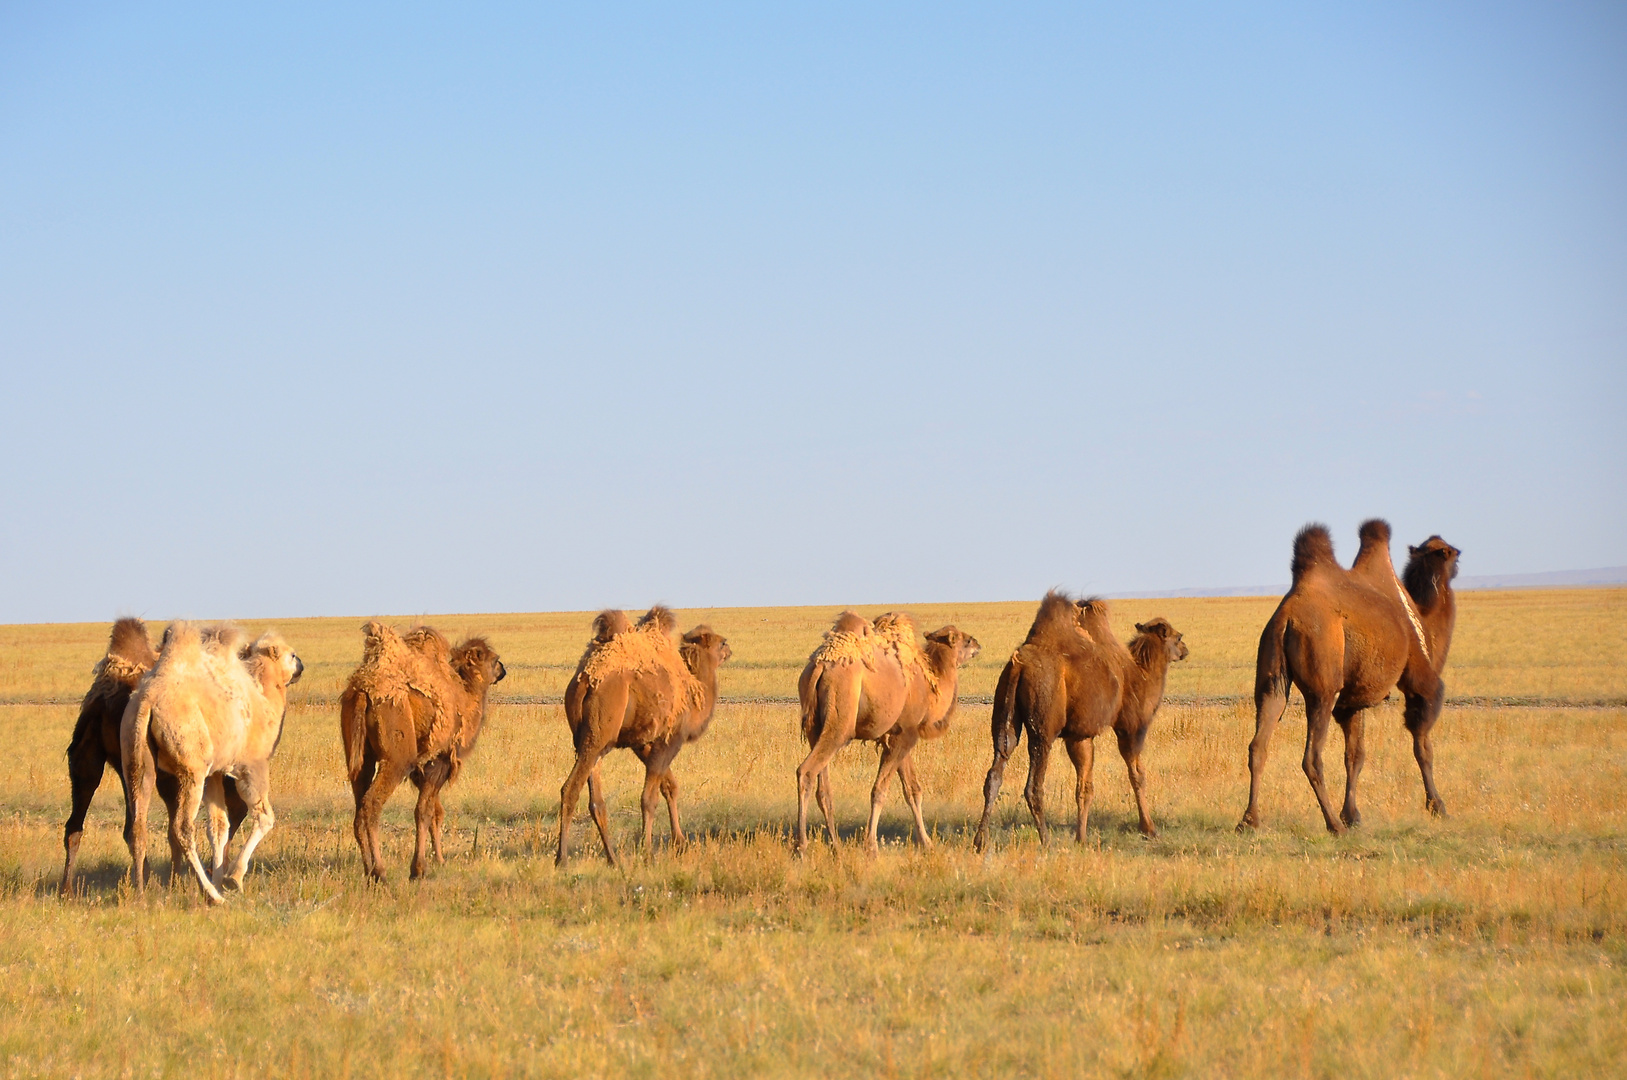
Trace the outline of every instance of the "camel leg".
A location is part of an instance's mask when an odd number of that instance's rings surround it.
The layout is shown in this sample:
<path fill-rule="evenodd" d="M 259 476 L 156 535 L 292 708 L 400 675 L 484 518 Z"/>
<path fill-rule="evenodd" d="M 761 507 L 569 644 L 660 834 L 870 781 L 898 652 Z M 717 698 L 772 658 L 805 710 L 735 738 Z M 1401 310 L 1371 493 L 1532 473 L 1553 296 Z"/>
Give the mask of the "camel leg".
<path fill-rule="evenodd" d="M 659 745 L 647 754 L 638 753 L 646 768 L 646 775 L 641 795 L 641 807 L 643 830 L 643 845 L 646 852 L 653 852 L 653 825 L 656 808 L 661 798 L 665 795 L 672 827 L 672 843 L 675 848 L 683 841 L 674 799 L 677 788 L 676 781 L 670 777 L 670 767 L 682 744 L 675 739 L 664 745 Z"/>
<path fill-rule="evenodd" d="M 679 785 L 670 768 L 662 776 L 661 791 L 668 808 L 673 848 L 681 848 L 687 845 L 687 838 L 681 827 L 678 808 L 678 799 Z"/>
<path fill-rule="evenodd" d="M 238 790 L 236 781 L 227 775 L 223 780 L 223 790 L 228 822 L 228 838 L 236 836 L 242 823 L 247 817 L 247 806 Z"/>
<path fill-rule="evenodd" d="M 1025 789 L 1025 798 L 1034 818 L 1042 845 L 1048 844 L 1048 828 L 1045 820 L 1044 801 L 1044 783 L 1051 747 L 1049 738 L 1037 737 L 1030 731 L 1029 745 L 1030 767 Z"/>
<path fill-rule="evenodd" d="M 425 769 L 422 782 L 419 786 L 414 812 L 415 828 L 415 846 L 409 874 L 411 881 L 424 877 L 427 866 L 427 851 L 430 830 L 434 817 L 436 798 L 439 786 L 434 775 L 432 765 Z"/>
<path fill-rule="evenodd" d="M 984 792 L 985 800 L 982 815 L 974 839 L 974 849 L 979 852 L 983 850 L 992 809 L 1000 794 L 1004 773 L 1011 755 L 1016 750 L 1022 729 L 1013 724 L 1001 726 L 993 732 L 993 760 L 985 778 Z"/>
<path fill-rule="evenodd" d="M 831 846 L 835 846 L 837 839 L 835 828 L 833 798 L 828 766 L 818 774 L 816 788 L 816 798 L 824 820 L 827 833 L 827 839 Z"/>
<path fill-rule="evenodd" d="M 1086 839 L 1086 829 L 1093 792 L 1094 739 L 1084 738 L 1075 740 L 1065 740 L 1066 750 L 1076 770 L 1076 799 L 1078 815 L 1076 837 L 1077 843 L 1084 844 Z"/>
<path fill-rule="evenodd" d="M 196 818 L 204 796 L 205 778 L 197 776 L 188 770 L 176 774 L 177 786 L 177 803 L 176 812 L 170 823 L 172 847 L 178 847 L 194 874 L 207 901 L 212 904 L 222 903 L 225 899 L 216 888 L 205 870 L 196 850 Z"/>
<path fill-rule="evenodd" d="M 643 848 L 646 853 L 653 852 L 653 824 L 655 812 L 661 800 L 661 787 L 662 775 L 646 762 L 646 773 L 641 794 L 641 812 L 643 831 Z"/>
<path fill-rule="evenodd" d="M 872 853 L 880 852 L 877 833 L 885 792 L 885 786 L 914 745 L 915 739 L 902 734 L 883 740 L 878 772 L 872 788 L 870 814 L 866 834 L 866 845 Z"/>
<path fill-rule="evenodd" d="M 100 745 L 91 745 L 82 750 L 78 746 L 70 748 L 69 762 L 72 797 L 71 811 L 64 828 L 65 863 L 60 889 L 61 896 L 70 895 L 73 871 L 82 839 L 84 822 L 94 795 L 102 780 L 107 760 Z M 126 840 L 128 843 L 129 801 L 126 797 Z M 86 738 L 83 742 L 88 744 L 93 741 Z"/>
<path fill-rule="evenodd" d="M 1335 835 L 1343 834 L 1345 827 L 1335 814 L 1325 781 L 1322 757 L 1332 715 L 1332 703 L 1319 695 L 1307 694 L 1306 702 L 1307 722 L 1307 736 L 1302 768 L 1312 788 L 1324 817 L 1325 824 L 1329 832 Z"/>
<path fill-rule="evenodd" d="M 357 811 L 357 824 L 358 840 L 362 847 L 364 868 L 371 879 L 380 882 L 386 880 L 380 836 L 383 809 L 389 798 L 410 772 L 412 763 L 385 759 L 380 762 Z"/>
<path fill-rule="evenodd" d="M 1145 791 L 1145 773 L 1141 761 L 1141 753 L 1145 739 L 1145 731 L 1134 733 L 1116 732 L 1119 749 L 1125 763 L 1138 811 L 1140 831 L 1148 838 L 1156 837 L 1158 832 L 1151 819 L 1147 806 Z"/>
<path fill-rule="evenodd" d="M 1268 757 L 1270 739 L 1287 706 L 1289 689 L 1285 683 L 1281 688 L 1256 691 L 1256 730 L 1249 747 L 1248 761 L 1250 776 L 1249 804 L 1237 828 L 1238 832 L 1259 827 L 1259 796 L 1263 774 Z"/>
<path fill-rule="evenodd" d="M 248 833 L 230 871 L 225 878 L 225 884 L 240 892 L 253 852 L 275 826 L 275 815 L 270 799 L 269 762 L 258 762 L 246 768 L 236 779 L 239 792 L 248 807 Z"/>
<path fill-rule="evenodd" d="M 1361 825 L 1361 817 L 1357 804 L 1356 793 L 1359 776 L 1365 761 L 1364 728 L 1365 711 L 1336 707 L 1334 717 L 1343 732 L 1346 785 L 1344 801 L 1340 816 L 1343 823 L 1350 828 Z"/>
<path fill-rule="evenodd" d="M 810 750 L 808 755 L 796 770 L 798 793 L 798 808 L 795 850 L 798 854 L 805 852 L 807 845 L 807 822 L 809 801 L 820 778 L 824 774 L 839 748 L 835 739 L 822 737 Z M 831 832 L 834 845 L 834 827 L 830 820 L 825 800 L 821 798 L 821 809 L 827 813 L 827 829 Z M 828 797 L 828 780 L 826 785 Z"/>
<path fill-rule="evenodd" d="M 204 780 L 203 803 L 205 811 L 206 833 L 211 849 L 210 871 L 211 881 L 218 890 L 222 883 L 229 836 L 229 823 L 225 803 L 223 779 L 222 774 L 212 774 Z"/>
<path fill-rule="evenodd" d="M 922 810 L 922 788 L 915 771 L 912 758 L 907 757 L 901 762 L 898 772 L 900 783 L 904 798 L 913 815 L 915 828 L 915 839 L 920 846 L 929 848 L 933 846 L 925 825 Z"/>
<path fill-rule="evenodd" d="M 356 810 L 353 823 L 353 830 L 361 856 L 364 872 L 370 876 L 373 872 L 371 853 L 367 837 L 363 807 L 367 795 L 378 771 L 378 763 L 369 750 L 364 753 L 363 761 L 356 776 L 351 782 Z"/>
<path fill-rule="evenodd" d="M 1445 684 L 1438 681 L 1429 695 L 1405 692 L 1406 700 L 1404 723 L 1413 737 L 1415 759 L 1418 763 L 1425 788 L 1427 810 L 1436 817 L 1447 817 L 1447 811 L 1435 785 L 1433 774 L 1434 753 L 1430 735 L 1439 717 L 1445 695 Z"/>
<path fill-rule="evenodd" d="M 131 857 L 131 883 L 138 895 L 144 894 L 146 874 L 147 842 L 147 821 L 150 804 L 155 788 L 155 768 L 149 760 L 138 783 L 126 785 L 128 804 L 127 808 L 128 830 L 127 842 Z"/>
<path fill-rule="evenodd" d="M 600 835 L 607 861 L 613 867 L 618 864 L 610 835 L 608 816 L 598 759 L 595 760 L 587 778 L 589 812 Z"/>
<path fill-rule="evenodd" d="M 556 855 L 556 865 L 563 865 L 567 854 L 570 825 L 589 775 L 596 767 L 600 749 L 595 746 L 585 746 L 578 749 L 578 755 L 572 770 L 568 775 L 561 789 L 561 803 L 559 813 L 559 825 L 560 829 L 558 849 Z"/>
<path fill-rule="evenodd" d="M 433 854 L 438 864 L 444 864 L 442 831 L 445 814 L 444 806 L 438 788 L 433 799 L 432 814 L 430 821 L 430 832 Z"/>

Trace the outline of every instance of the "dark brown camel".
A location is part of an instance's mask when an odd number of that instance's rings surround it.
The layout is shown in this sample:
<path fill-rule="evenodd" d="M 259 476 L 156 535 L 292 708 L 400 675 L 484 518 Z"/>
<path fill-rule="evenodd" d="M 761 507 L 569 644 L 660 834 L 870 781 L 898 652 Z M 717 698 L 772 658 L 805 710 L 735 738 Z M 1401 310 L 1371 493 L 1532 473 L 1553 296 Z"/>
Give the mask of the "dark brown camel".
<path fill-rule="evenodd" d="M 616 866 L 599 766 L 601 758 L 615 748 L 631 749 L 647 769 L 641 800 L 644 850 L 652 850 L 654 813 L 661 797 L 666 801 L 674 847 L 685 844 L 678 811 L 678 785 L 671 767 L 681 748 L 705 734 L 716 706 L 718 667 L 732 656 L 727 641 L 704 624 L 693 628 L 675 648 L 671 638 L 677 620 L 671 611 L 658 604 L 633 625 L 623 612 L 608 609 L 593 620 L 594 635 L 565 691 L 565 715 L 572 734 L 577 759 L 562 788 L 556 865 L 567 858 L 569 827 L 585 782 L 588 789 L 590 814 L 598 830 L 608 862 Z"/>
<path fill-rule="evenodd" d="M 985 781 L 985 805 L 973 845 L 978 852 L 984 848 L 992 808 L 998 797 L 1006 765 L 1024 732 L 1028 735 L 1030 763 L 1025 795 L 1042 842 L 1048 842 L 1043 785 L 1052 744 L 1060 736 L 1076 769 L 1077 841 L 1083 844 L 1093 790 L 1094 738 L 1112 728 L 1136 799 L 1140 830 L 1149 837 L 1158 835 L 1147 809 L 1141 752 L 1162 697 L 1170 663 L 1188 657 L 1182 635 L 1161 617 L 1136 625 L 1136 634 L 1127 648 L 1110 631 L 1107 602 L 1093 598 L 1076 602 L 1058 591 L 1044 597 L 1027 638 L 1007 663 L 997 683 L 991 728 L 994 756 Z"/>
<path fill-rule="evenodd" d="M 1295 537 L 1291 587 L 1262 633 L 1258 651 L 1255 696 L 1258 727 L 1249 748 L 1250 798 L 1238 831 L 1259 825 L 1259 788 L 1274 729 L 1286 708 L 1290 685 L 1298 685 L 1305 699 L 1308 725 L 1303 767 L 1331 833 L 1360 824 L 1355 791 L 1365 756 L 1363 711 L 1383 701 L 1394 686 L 1405 698 L 1404 722 L 1412 737 L 1430 812 L 1444 817 L 1446 810 L 1434 783 L 1431 734 L 1446 694 L 1441 675 L 1450 646 L 1455 618 L 1455 598 L 1449 582 L 1456 576 L 1459 551 L 1435 535 L 1410 551 L 1403 578 L 1397 579 L 1389 556 L 1390 526 L 1376 518 L 1360 526 L 1361 550 L 1349 572 L 1338 564 L 1326 526 L 1309 524 Z M 1322 753 L 1330 719 L 1339 723 L 1345 740 L 1346 788 L 1343 808 L 1336 816 L 1324 779 Z"/>
<path fill-rule="evenodd" d="M 922 789 L 909 757 L 919 740 L 938 738 L 947 732 L 957 699 L 959 668 L 977 655 L 981 645 L 971 636 L 949 625 L 927 634 L 925 648 L 916 646 L 914 622 L 904 613 L 886 613 L 871 623 L 851 612 L 843 612 L 812 654 L 798 682 L 803 734 L 810 753 L 797 768 L 798 810 L 795 850 L 806 851 L 808 803 L 815 790 L 831 844 L 836 838 L 828 768 L 840 748 L 855 740 L 877 741 L 882 753 L 873 789 L 865 842 L 871 851 L 879 850 L 877 831 L 886 784 L 895 771 L 914 819 L 914 837 L 921 846 L 931 846 L 921 808 Z"/>
<path fill-rule="evenodd" d="M 457 779 L 464 755 L 472 750 L 483 725 L 489 688 L 507 675 L 502 663 L 485 638 L 471 637 L 454 648 L 434 629 L 419 626 L 404 636 L 380 622 L 364 624 L 364 658 L 341 696 L 341 730 L 356 809 L 354 828 L 366 874 L 378 881 L 385 877 L 378 833 L 384 803 L 404 779 L 412 778 L 419 792 L 415 809 L 416 839 L 410 875 L 419 879 L 426 870 L 426 841 L 433 835 L 436 857 L 441 856 L 440 829 L 444 813 L 439 796 L 441 788 Z"/>
<path fill-rule="evenodd" d="M 65 865 L 60 889 L 63 896 L 71 893 L 73 875 L 88 809 L 109 765 L 114 769 L 122 788 L 127 787 L 119 744 L 121 719 L 126 706 L 141 677 L 155 665 L 159 655 L 150 642 L 141 619 L 123 618 L 114 623 L 106 654 L 93 670 L 93 682 L 83 699 L 67 752 L 72 796 L 71 812 L 64 829 Z M 248 811 L 232 778 L 225 778 L 225 793 L 230 829 L 234 835 Z M 174 775 L 160 772 L 156 777 L 156 789 L 172 818 L 177 810 L 178 786 Z M 127 845 L 131 839 L 130 802 L 126 788 L 124 838 Z M 180 857 L 172 858 L 172 874 L 180 865 Z"/>

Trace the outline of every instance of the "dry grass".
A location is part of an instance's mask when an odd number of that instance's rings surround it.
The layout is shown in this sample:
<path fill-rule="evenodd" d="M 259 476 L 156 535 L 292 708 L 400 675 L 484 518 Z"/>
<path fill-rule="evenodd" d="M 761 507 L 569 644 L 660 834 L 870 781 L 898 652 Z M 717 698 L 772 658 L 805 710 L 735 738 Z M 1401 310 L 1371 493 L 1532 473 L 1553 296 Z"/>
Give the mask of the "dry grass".
<path fill-rule="evenodd" d="M 1090 845 L 1040 848 L 1016 797 L 1024 761 L 1009 774 L 993 853 L 969 851 L 988 756 L 986 706 L 964 705 L 948 737 L 917 752 L 936 849 L 914 850 L 903 800 L 890 791 L 882 856 L 870 860 L 856 846 L 875 758 L 863 747 L 844 752 L 833 769 L 842 842 L 795 861 L 787 844 L 799 747 L 794 707 L 754 699 L 785 698 L 834 609 L 682 611 L 683 626 L 708 620 L 734 647 L 714 728 L 677 761 L 692 847 L 629 859 L 625 873 L 605 868 L 587 829 L 563 871 L 551 865 L 559 785 L 572 759 L 560 707 L 545 702 L 562 689 L 586 639 L 589 614 L 435 619 L 447 632 L 488 632 L 513 674 L 449 802 L 450 861 L 417 886 L 406 883 L 411 801 L 399 796 L 387 817 L 386 850 L 397 880 L 382 889 L 362 884 L 333 698 L 360 653 L 359 619 L 279 621 L 309 670 L 275 765 L 277 822 L 241 895 L 221 911 L 202 909 L 193 889 L 126 894 L 116 783 L 99 795 L 84 843 L 85 895 L 58 902 L 69 703 L 0 707 L 0 848 L 0 1075 L 245 1075 L 886 1074 L 1422 1076 L 1604 1074 L 1627 1062 L 1627 709 L 1450 706 L 1439 731 L 1437 775 L 1453 818 L 1429 819 L 1395 704 L 1371 715 L 1361 831 L 1329 839 L 1298 767 L 1298 709 L 1285 722 L 1267 780 L 1264 830 L 1243 838 L 1231 831 L 1246 799 L 1246 751 L 1253 642 L 1273 602 L 1228 599 L 1115 603 L 1118 623 L 1164 613 L 1193 647 L 1170 687 L 1193 703 L 1165 707 L 1147 750 L 1158 840 L 1141 840 L 1124 771 L 1109 741 L 1100 746 Z M 1623 591 L 1466 594 L 1448 678 L 1454 695 L 1587 702 L 1623 698 Z M 104 626 L 0 628 L 0 697 L 77 700 L 107 633 Z M 985 695 L 1034 605 L 914 606 L 923 629 L 954 621 L 986 644 L 964 687 Z M 640 773 L 630 754 L 606 760 L 613 823 L 625 854 L 633 854 Z M 1061 761 L 1048 787 L 1054 825 L 1072 822 L 1072 773 Z"/>

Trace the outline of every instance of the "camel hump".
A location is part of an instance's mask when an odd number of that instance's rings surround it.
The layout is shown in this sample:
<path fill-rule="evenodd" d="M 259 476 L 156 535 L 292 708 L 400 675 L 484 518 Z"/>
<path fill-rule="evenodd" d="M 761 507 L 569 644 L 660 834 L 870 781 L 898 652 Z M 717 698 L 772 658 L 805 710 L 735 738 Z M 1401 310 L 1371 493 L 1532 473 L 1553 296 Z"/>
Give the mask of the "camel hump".
<path fill-rule="evenodd" d="M 636 625 L 641 629 L 652 625 L 658 628 L 663 635 L 670 636 L 677 628 L 677 617 L 667 606 L 659 604 L 651 607 L 645 615 L 641 616 Z"/>
<path fill-rule="evenodd" d="M 592 623 L 593 641 L 602 643 L 607 642 L 617 635 L 631 629 L 632 624 L 624 612 L 617 609 L 607 609 L 597 614 Z"/>
<path fill-rule="evenodd" d="M 432 627 L 420 624 L 412 628 L 402 636 L 403 643 L 429 658 L 442 663 L 449 663 L 452 652 L 450 644 L 443 634 Z"/>
<path fill-rule="evenodd" d="M 110 635 L 107 655 L 132 666 L 150 667 L 158 657 L 147 636 L 144 624 L 139 619 L 128 617 L 116 620 Z"/>
<path fill-rule="evenodd" d="M 1067 593 L 1057 589 L 1052 589 L 1046 593 L 1037 611 L 1026 640 L 1032 642 L 1048 634 L 1072 633 L 1078 625 L 1078 603 Z"/>
<path fill-rule="evenodd" d="M 1361 524 L 1358 534 L 1360 540 L 1363 545 L 1372 544 L 1379 544 L 1387 548 L 1391 542 L 1392 535 L 1391 528 L 1387 521 L 1377 518 L 1367 520 Z"/>
<path fill-rule="evenodd" d="M 162 653 L 166 655 L 174 651 L 189 647 L 194 649 L 201 648 L 203 636 L 199 628 L 186 620 L 176 620 L 167 627 L 164 636 Z"/>
<path fill-rule="evenodd" d="M 1295 537 L 1291 567 L 1292 580 L 1296 584 L 1314 567 L 1338 567 L 1331 536 L 1327 527 L 1319 523 L 1311 523 L 1302 528 Z"/>

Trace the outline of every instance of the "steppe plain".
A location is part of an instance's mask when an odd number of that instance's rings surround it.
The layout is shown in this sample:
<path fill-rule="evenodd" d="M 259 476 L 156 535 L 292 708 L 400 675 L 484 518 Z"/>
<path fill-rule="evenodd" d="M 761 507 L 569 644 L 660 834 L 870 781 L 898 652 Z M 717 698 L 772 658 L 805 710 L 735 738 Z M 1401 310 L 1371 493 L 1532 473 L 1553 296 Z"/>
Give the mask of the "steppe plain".
<path fill-rule="evenodd" d="M 950 735 L 915 752 L 936 847 L 914 848 L 902 799 L 892 790 L 878 858 L 858 844 L 875 758 L 870 747 L 850 747 L 833 768 L 841 841 L 793 858 L 796 674 L 836 608 L 680 610 L 682 627 L 708 621 L 733 647 L 711 732 L 678 759 L 689 848 L 637 851 L 639 766 L 621 751 L 604 768 L 624 869 L 606 867 L 584 813 L 568 865 L 553 867 L 559 787 L 572 757 L 558 699 L 586 639 L 590 613 L 427 617 L 448 633 L 486 632 L 507 663 L 481 743 L 448 797 L 449 860 L 421 883 L 406 882 L 412 800 L 399 794 L 386 817 L 390 883 L 364 885 L 354 841 L 334 700 L 360 653 L 360 618 L 276 620 L 305 663 L 273 774 L 278 826 L 261 847 L 243 894 L 210 911 L 191 887 L 128 892 L 118 787 L 110 773 L 90 815 L 76 897 L 57 898 L 68 787 L 63 751 L 108 624 L 1 626 L 0 630 L 0 1076 L 527 1076 L 582 1075 L 1461 1076 L 1622 1074 L 1627 1059 L 1627 589 L 1462 592 L 1436 767 L 1451 818 L 1429 818 L 1396 700 L 1369 716 L 1362 828 L 1341 839 L 1326 835 L 1299 766 L 1304 727 L 1297 696 L 1274 744 L 1261 831 L 1233 832 L 1246 800 L 1254 644 L 1275 597 L 1114 601 L 1118 628 L 1161 613 L 1184 632 L 1192 657 L 1175 668 L 1146 752 L 1158 839 L 1136 834 L 1129 788 L 1111 739 L 1100 745 L 1089 844 L 1041 846 L 1018 796 L 1027 754 L 1013 761 L 989 854 L 970 850 L 989 754 L 988 703 L 1000 666 L 1025 633 L 1035 603 L 905 605 L 924 630 L 951 621 L 981 639 Z M 1072 773 L 1064 758 L 1050 774 L 1052 825 L 1072 822 Z M 1343 787 L 1338 732 L 1333 733 L 1328 769 Z"/>

